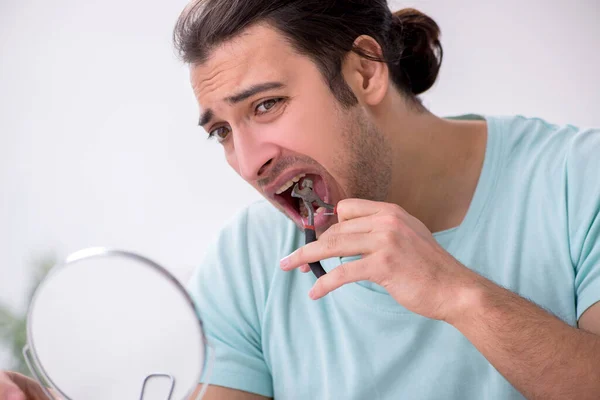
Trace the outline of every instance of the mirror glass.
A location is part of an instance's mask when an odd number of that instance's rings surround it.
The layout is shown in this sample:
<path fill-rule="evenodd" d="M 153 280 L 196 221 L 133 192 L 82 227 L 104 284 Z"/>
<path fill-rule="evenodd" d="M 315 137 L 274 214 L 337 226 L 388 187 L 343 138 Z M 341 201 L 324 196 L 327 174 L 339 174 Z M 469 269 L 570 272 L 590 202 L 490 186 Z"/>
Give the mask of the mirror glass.
<path fill-rule="evenodd" d="M 64 398 L 77 400 L 136 399 L 186 399 L 196 388 L 204 368 L 207 348 L 202 326 L 192 301 L 185 290 L 172 275 L 159 265 L 139 255 L 122 251 L 102 249 L 86 249 L 71 255 L 64 264 L 55 267 L 37 289 L 29 308 L 26 352 L 33 370 Z"/>

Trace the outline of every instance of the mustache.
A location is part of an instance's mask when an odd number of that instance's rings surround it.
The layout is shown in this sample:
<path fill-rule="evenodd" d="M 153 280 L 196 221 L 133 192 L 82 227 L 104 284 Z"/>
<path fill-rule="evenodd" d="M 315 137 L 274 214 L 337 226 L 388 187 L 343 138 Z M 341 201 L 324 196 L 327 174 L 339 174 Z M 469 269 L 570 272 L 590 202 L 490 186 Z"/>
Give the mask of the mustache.
<path fill-rule="evenodd" d="M 268 176 L 257 180 L 257 184 L 261 189 L 266 186 L 267 186 L 277 179 L 284 171 L 295 165 L 299 164 L 318 165 L 316 161 L 309 157 L 305 156 L 293 156 L 280 159 L 278 159 L 276 163 L 270 168 Z"/>

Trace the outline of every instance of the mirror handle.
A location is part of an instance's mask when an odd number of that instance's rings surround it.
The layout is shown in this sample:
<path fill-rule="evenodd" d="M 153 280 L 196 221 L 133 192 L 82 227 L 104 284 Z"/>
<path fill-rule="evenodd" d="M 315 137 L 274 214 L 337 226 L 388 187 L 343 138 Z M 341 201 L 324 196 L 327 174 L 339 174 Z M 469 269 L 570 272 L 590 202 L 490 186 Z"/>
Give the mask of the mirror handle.
<path fill-rule="evenodd" d="M 149 379 L 156 377 L 165 377 L 169 379 L 170 381 L 170 388 L 166 400 L 170 400 L 174 389 L 175 383 L 175 379 L 172 375 L 159 373 L 154 373 L 156 374 L 151 374 L 145 377 L 143 383 L 139 400 L 143 400 L 146 384 Z"/>

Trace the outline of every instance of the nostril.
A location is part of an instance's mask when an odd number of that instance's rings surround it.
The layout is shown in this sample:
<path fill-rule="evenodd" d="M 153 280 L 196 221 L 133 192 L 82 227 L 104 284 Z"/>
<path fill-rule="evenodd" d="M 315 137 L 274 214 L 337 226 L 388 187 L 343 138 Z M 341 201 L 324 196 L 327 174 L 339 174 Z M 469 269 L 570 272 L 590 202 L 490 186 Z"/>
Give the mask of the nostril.
<path fill-rule="evenodd" d="M 260 168 L 258 172 L 258 176 L 262 176 L 265 171 L 267 170 L 271 163 L 272 163 L 273 159 L 270 159 Z"/>

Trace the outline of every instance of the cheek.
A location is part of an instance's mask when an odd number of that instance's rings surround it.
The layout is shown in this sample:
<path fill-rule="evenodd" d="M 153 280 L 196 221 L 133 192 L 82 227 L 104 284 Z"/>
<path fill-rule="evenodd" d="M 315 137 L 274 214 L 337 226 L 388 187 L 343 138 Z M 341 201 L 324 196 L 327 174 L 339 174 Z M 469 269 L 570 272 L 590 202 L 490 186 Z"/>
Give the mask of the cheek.
<path fill-rule="evenodd" d="M 297 101 L 288 111 L 286 117 L 280 119 L 278 124 L 274 124 L 274 129 L 272 133 L 281 146 L 295 153 L 303 154 L 312 158 L 324 165 L 331 162 L 331 156 L 339 144 L 340 134 L 338 115 L 333 106 L 327 102 L 303 102 Z"/>

